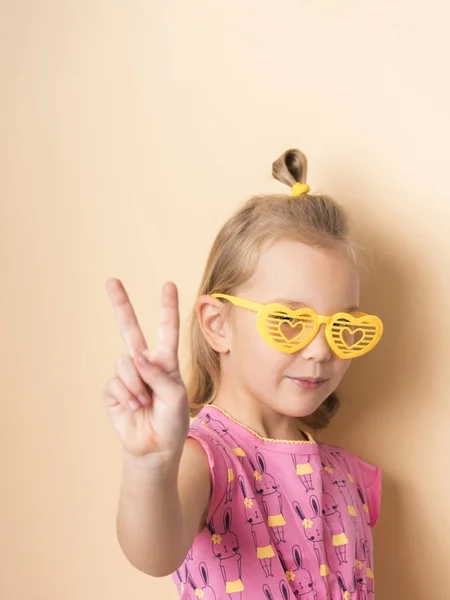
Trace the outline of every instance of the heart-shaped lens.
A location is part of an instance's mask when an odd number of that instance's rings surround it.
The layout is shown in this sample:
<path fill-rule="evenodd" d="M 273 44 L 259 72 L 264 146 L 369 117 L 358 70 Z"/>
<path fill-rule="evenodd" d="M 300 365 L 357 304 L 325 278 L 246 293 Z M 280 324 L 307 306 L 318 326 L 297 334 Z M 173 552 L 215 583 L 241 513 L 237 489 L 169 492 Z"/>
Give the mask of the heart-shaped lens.
<path fill-rule="evenodd" d="M 292 353 L 298 351 L 309 343 L 313 338 L 317 332 L 317 320 L 314 312 L 308 309 L 291 310 L 289 309 L 281 309 L 276 305 L 268 305 L 258 314 L 258 328 L 263 338 L 272 346 L 277 349 L 287 353 Z"/>
<path fill-rule="evenodd" d="M 327 325 L 327 339 L 334 352 L 341 358 L 355 358 L 364 354 L 372 350 L 381 338 L 383 328 L 381 321 L 377 317 L 366 315 L 356 318 L 349 314 L 341 313 L 334 316 L 333 321 Z"/>

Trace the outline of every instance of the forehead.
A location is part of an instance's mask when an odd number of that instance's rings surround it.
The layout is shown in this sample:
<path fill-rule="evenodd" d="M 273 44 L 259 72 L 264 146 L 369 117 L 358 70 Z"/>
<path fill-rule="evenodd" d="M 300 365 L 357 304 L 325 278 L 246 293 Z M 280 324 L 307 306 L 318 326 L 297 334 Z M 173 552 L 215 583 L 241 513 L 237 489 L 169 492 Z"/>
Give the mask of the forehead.
<path fill-rule="evenodd" d="M 359 304 L 359 278 L 357 269 L 343 245 L 334 245 L 327 248 L 312 247 L 296 241 L 280 240 L 261 253 L 255 270 L 250 280 L 239 290 L 239 294 L 261 303 L 274 301 L 289 300 L 293 303 L 305 304 L 322 314 L 332 314 Z"/>

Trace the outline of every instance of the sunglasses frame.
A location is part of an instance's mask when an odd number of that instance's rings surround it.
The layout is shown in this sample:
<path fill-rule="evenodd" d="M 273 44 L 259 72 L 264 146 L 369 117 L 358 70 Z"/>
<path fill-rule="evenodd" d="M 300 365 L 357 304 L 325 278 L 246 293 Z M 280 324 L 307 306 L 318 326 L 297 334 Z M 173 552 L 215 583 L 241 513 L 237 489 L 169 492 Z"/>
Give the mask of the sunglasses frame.
<path fill-rule="evenodd" d="M 340 312 L 330 316 L 319 315 L 311 308 L 292 309 L 284 305 L 276 303 L 262 304 L 242 298 L 220 293 L 212 293 L 211 297 L 227 300 L 237 307 L 248 309 L 257 313 L 257 327 L 262 338 L 271 346 L 287 354 L 291 354 L 303 349 L 315 338 L 322 324 L 325 324 L 325 333 L 329 346 L 340 359 L 353 359 L 368 353 L 377 345 L 383 334 L 383 323 L 378 317 L 361 312 L 356 316 L 344 312 Z M 277 313 L 282 317 L 286 313 L 286 323 L 292 318 L 287 315 L 293 314 L 299 317 L 306 315 L 313 319 L 314 325 L 312 330 L 301 343 L 295 343 L 295 337 L 289 341 L 280 330 L 278 334 L 286 338 L 286 343 L 276 341 L 268 329 L 266 320 L 268 315 Z M 352 346 L 348 346 L 343 337 L 343 332 L 354 326 L 358 330 L 364 332 L 364 328 L 374 333 L 373 337 L 365 347 L 354 349 L 364 338 L 356 342 Z M 340 340 L 341 346 L 336 341 L 336 337 Z"/>

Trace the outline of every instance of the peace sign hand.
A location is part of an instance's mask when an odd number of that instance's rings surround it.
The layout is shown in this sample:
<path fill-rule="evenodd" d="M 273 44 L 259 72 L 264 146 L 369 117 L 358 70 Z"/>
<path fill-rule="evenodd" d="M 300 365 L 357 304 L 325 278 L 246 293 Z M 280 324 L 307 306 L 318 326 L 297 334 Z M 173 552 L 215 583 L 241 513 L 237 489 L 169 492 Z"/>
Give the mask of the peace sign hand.
<path fill-rule="evenodd" d="M 116 376 L 107 382 L 103 395 L 107 411 L 113 426 L 122 442 L 125 451 L 132 456 L 139 457 L 150 455 L 181 455 L 189 425 L 189 404 L 185 387 L 180 375 L 178 357 L 179 330 L 180 324 L 177 287 L 169 282 L 162 289 L 162 303 L 156 350 L 149 351 L 133 307 L 122 283 L 116 279 L 109 279 L 106 285 L 107 290 L 115 311 L 119 329 L 129 354 L 118 358 L 116 365 Z"/>

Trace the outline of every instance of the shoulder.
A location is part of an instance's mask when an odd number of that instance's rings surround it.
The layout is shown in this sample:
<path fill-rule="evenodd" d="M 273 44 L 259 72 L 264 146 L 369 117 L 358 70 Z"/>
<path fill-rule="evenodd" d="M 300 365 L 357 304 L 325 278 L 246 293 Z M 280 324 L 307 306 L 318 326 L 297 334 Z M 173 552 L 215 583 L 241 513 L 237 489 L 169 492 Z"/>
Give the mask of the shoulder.
<path fill-rule="evenodd" d="M 227 486 L 229 482 L 229 471 L 232 459 L 228 449 L 224 444 L 219 432 L 210 426 L 207 420 L 204 419 L 204 410 L 198 416 L 191 424 L 185 446 L 186 459 L 189 461 L 189 471 L 199 468 L 204 472 L 206 468 L 211 488 L 210 509 L 210 513 L 215 511 L 226 491 Z"/>
<path fill-rule="evenodd" d="M 343 448 L 335 445 L 320 444 L 321 453 L 329 459 L 331 463 L 342 468 L 349 484 L 355 487 L 358 495 L 365 508 L 370 514 L 370 520 L 372 527 L 377 523 L 380 511 L 382 487 L 382 471 L 379 467 L 368 462 L 356 455 L 351 453 Z"/>

